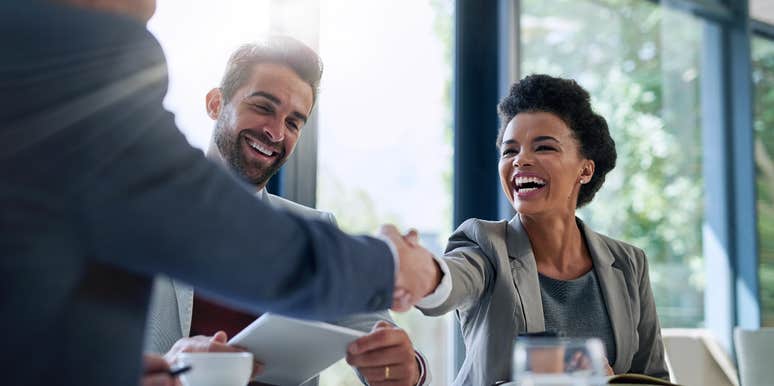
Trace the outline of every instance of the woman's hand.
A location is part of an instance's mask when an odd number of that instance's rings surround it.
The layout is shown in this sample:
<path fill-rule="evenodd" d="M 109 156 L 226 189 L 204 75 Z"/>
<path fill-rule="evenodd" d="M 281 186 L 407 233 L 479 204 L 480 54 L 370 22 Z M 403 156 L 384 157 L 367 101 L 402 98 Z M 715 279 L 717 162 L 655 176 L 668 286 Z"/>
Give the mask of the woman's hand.
<path fill-rule="evenodd" d="M 615 375 L 614 371 L 610 365 L 608 360 L 605 356 L 605 363 L 604 365 L 607 376 L 611 376 Z"/>
<path fill-rule="evenodd" d="M 568 371 L 570 369 L 574 371 L 577 370 L 589 369 L 592 368 L 590 358 L 582 352 L 576 352 L 572 357 L 567 367 Z M 615 374 L 606 357 L 604 357 L 604 369 L 607 376 L 611 376 L 615 375 Z"/>

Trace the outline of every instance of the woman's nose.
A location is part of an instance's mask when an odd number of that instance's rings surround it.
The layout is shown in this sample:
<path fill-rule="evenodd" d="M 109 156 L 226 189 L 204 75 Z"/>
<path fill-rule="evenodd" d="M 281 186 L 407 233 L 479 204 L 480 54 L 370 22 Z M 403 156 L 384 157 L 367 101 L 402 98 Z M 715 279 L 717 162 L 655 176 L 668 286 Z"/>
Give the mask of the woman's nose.
<path fill-rule="evenodd" d="M 528 152 L 522 151 L 517 155 L 513 157 L 512 161 L 512 165 L 515 167 L 519 167 L 530 166 L 532 165 L 532 161 L 531 156 Z"/>

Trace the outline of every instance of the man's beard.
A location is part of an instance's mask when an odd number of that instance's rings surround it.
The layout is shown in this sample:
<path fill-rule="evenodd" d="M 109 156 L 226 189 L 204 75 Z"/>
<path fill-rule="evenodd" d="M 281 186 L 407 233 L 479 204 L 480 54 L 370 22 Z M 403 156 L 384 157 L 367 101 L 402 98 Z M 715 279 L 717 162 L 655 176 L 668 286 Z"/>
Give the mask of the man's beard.
<path fill-rule="evenodd" d="M 214 138 L 215 143 L 221 155 L 230 168 L 242 179 L 255 186 L 264 186 L 268 181 L 280 168 L 286 160 L 284 148 L 275 157 L 274 161 L 267 165 L 254 160 L 250 160 L 244 152 L 242 141 L 244 141 L 241 135 L 242 131 L 232 134 L 233 132 L 224 127 L 225 122 L 218 118 L 215 129 Z M 252 131 L 251 135 L 259 139 L 265 143 L 271 143 L 263 133 Z"/>

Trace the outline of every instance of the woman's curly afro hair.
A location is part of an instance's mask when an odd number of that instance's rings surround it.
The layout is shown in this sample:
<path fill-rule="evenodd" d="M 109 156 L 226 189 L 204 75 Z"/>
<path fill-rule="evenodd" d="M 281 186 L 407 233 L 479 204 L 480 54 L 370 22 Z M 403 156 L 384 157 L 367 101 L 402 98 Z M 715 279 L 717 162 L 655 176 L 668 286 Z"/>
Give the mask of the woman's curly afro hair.
<path fill-rule="evenodd" d="M 573 80 L 552 77 L 547 75 L 538 74 L 528 76 L 512 85 L 509 94 L 497 105 L 502 122 L 498 135 L 496 144 L 499 148 L 507 125 L 517 114 L 525 112 L 545 112 L 555 114 L 570 128 L 579 143 L 582 156 L 595 162 L 595 172 L 590 181 L 581 187 L 576 206 L 581 207 L 591 201 L 604 182 L 606 174 L 614 168 L 617 156 L 614 142 L 610 134 L 605 119 L 593 111 L 591 107 L 589 94 Z"/>

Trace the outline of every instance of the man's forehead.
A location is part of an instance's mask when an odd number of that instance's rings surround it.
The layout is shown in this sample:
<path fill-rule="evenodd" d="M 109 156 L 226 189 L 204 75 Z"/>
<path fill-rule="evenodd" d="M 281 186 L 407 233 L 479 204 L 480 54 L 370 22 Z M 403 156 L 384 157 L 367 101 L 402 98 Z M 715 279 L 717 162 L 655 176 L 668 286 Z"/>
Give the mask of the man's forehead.
<path fill-rule="evenodd" d="M 255 64 L 252 68 L 246 86 L 254 88 L 259 87 L 286 87 L 303 94 L 309 93 L 310 97 L 312 93 L 311 86 L 305 81 L 290 67 L 286 65 L 268 62 Z"/>
<path fill-rule="evenodd" d="M 310 110 L 313 102 L 313 98 L 312 87 L 306 82 L 291 68 L 286 65 L 268 62 L 269 63 L 260 63 L 253 66 L 250 76 L 244 85 L 240 88 L 239 93 L 241 98 L 262 97 L 269 99 L 266 94 L 274 96 L 273 102 L 280 104 L 289 103 L 306 113 Z"/>

